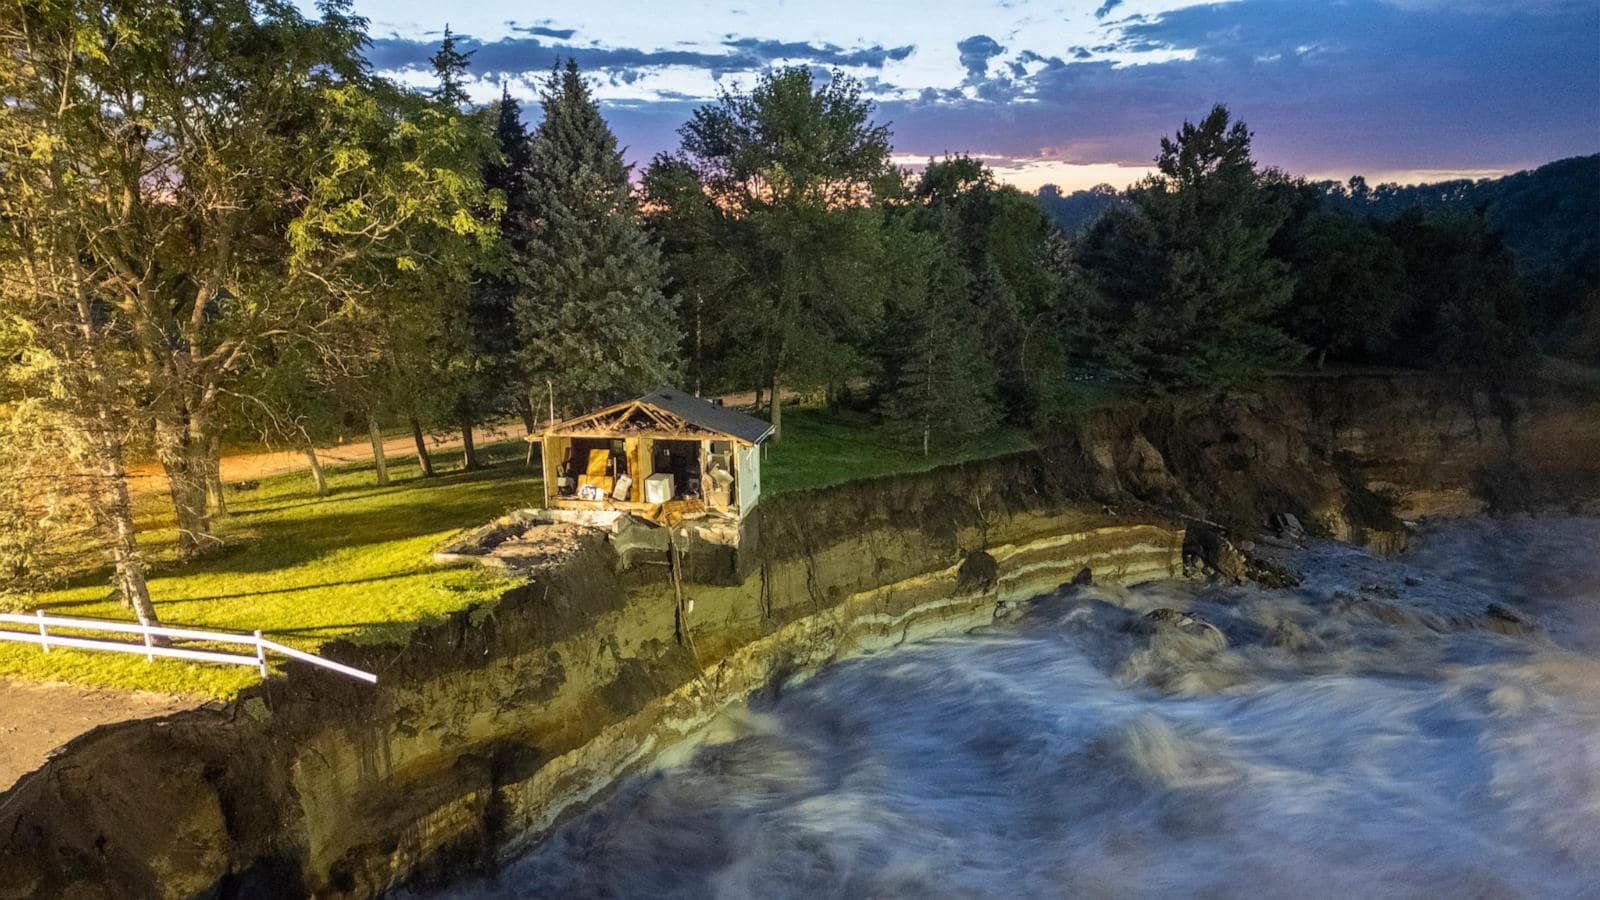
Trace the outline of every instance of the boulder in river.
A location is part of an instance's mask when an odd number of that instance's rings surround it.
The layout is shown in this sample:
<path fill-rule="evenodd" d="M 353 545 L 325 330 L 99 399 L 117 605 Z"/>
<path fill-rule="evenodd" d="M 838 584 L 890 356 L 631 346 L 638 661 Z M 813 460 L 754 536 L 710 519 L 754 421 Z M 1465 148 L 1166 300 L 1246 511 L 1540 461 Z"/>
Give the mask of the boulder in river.
<path fill-rule="evenodd" d="M 1193 614 L 1170 608 L 1157 608 L 1126 624 L 1124 629 L 1133 633 L 1155 638 L 1165 633 L 1175 633 L 1198 639 L 1204 648 L 1214 650 L 1225 649 L 1227 642 L 1221 631 L 1216 626 Z"/>
<path fill-rule="evenodd" d="M 1294 542 L 1302 541 L 1307 537 L 1307 533 L 1298 519 L 1293 513 L 1285 512 L 1280 512 L 1272 515 L 1269 520 L 1269 525 L 1277 537 Z"/>
<path fill-rule="evenodd" d="M 1184 573 L 1186 577 L 1204 576 L 1209 578 L 1224 580 L 1234 584 L 1241 584 L 1248 576 L 1248 563 L 1245 556 L 1223 533 L 1221 529 L 1204 523 L 1195 522 L 1186 529 L 1182 551 Z"/>
<path fill-rule="evenodd" d="M 1485 609 L 1488 628 L 1495 631 L 1506 634 L 1519 634 L 1528 633 L 1533 630 L 1533 624 L 1525 615 L 1510 607 L 1498 602 L 1490 602 Z"/>

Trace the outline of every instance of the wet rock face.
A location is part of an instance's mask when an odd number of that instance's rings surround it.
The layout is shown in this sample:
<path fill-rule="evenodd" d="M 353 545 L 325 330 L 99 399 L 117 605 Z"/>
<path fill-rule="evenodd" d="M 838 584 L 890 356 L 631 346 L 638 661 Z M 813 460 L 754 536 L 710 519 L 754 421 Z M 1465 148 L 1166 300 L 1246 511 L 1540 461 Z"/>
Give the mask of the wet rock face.
<path fill-rule="evenodd" d="M 1399 526 L 1386 507 L 1350 467 L 1336 459 L 1336 446 L 1323 435 L 1316 412 L 1297 395 L 1286 391 L 1284 396 L 1220 395 L 1205 405 L 1153 402 L 1136 410 L 1109 410 L 1076 425 L 1065 438 L 1081 456 L 1096 496 L 1109 504 L 1146 503 L 1190 515 L 1203 516 L 1238 532 L 1256 531 L 1270 516 L 1287 514 L 1300 538 L 1310 531 L 1346 539 Z"/>
<path fill-rule="evenodd" d="M 992 590 L 997 586 L 999 574 L 999 565 L 993 556 L 982 550 L 970 554 L 964 559 L 958 572 L 957 581 L 958 590 L 969 593 L 980 593 Z"/>
<path fill-rule="evenodd" d="M 1290 378 L 1254 394 L 1221 393 L 1209 401 L 1152 401 L 1137 408 L 1103 410 L 1069 426 L 1062 435 L 1063 447 L 1074 454 L 1096 499 L 1113 506 L 1142 503 L 1215 521 L 1235 534 L 1251 534 L 1267 524 L 1274 537 L 1294 543 L 1314 535 L 1361 544 L 1389 556 L 1405 549 L 1407 533 L 1402 520 L 1494 510 L 1577 507 L 1600 494 L 1600 455 L 1581 449 L 1600 446 L 1600 397 L 1540 383 L 1514 395 L 1476 387 L 1457 376 L 1415 375 Z"/>
<path fill-rule="evenodd" d="M 1221 630 L 1197 614 L 1164 607 L 1157 608 L 1123 623 L 1119 630 L 1133 637 L 1132 645 L 1121 651 L 1122 661 L 1115 669 L 1116 677 L 1125 683 L 1139 683 L 1160 689 L 1182 692 L 1223 687 L 1234 678 L 1228 665 L 1215 665 L 1228 648 L 1228 641 Z"/>
<path fill-rule="evenodd" d="M 1492 602 L 1486 605 L 1484 623 L 1487 628 L 1501 633 L 1514 635 L 1533 633 L 1537 627 L 1523 614 L 1499 602 Z"/>

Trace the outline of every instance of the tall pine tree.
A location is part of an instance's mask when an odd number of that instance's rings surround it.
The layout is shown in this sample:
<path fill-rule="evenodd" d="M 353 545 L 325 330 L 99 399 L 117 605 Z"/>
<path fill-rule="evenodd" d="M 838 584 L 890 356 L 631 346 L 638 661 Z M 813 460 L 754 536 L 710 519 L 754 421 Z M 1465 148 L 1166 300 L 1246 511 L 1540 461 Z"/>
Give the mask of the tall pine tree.
<path fill-rule="evenodd" d="M 1035 199 L 996 182 L 992 172 L 978 160 L 964 155 L 930 162 L 915 186 L 915 199 L 920 202 L 915 218 L 929 231 L 942 233 L 967 270 L 969 295 L 978 327 L 974 335 L 995 365 L 999 394 L 1009 419 L 1025 422 L 1035 413 L 1044 384 L 1029 369 L 1028 350 L 1036 350 L 1053 329 L 1043 326 L 1051 318 L 1061 283 L 1049 257 L 1051 225 Z"/>
<path fill-rule="evenodd" d="M 420 404 L 402 402 L 421 457 L 425 455 L 422 421 L 434 417 L 432 424 L 453 424 L 462 434 L 464 469 L 479 468 L 474 435 L 475 425 L 506 411 L 509 398 L 524 393 L 517 389 L 514 330 L 511 306 L 516 286 L 506 253 L 507 233 L 513 226 L 509 210 L 514 197 L 526 193 L 521 187 L 527 159 L 527 138 L 516 103 L 505 91 L 499 104 L 462 116 L 484 140 L 479 157 L 485 188 L 499 191 L 505 203 L 497 218 L 500 239 L 493 249 L 481 255 L 468 283 L 456 286 L 434 339 L 435 387 L 443 402 Z M 470 102 L 465 88 L 472 51 L 461 52 L 448 25 L 438 50 L 430 60 L 439 83 L 432 100 L 453 116 Z M 483 119 L 493 117 L 493 127 Z"/>
<path fill-rule="evenodd" d="M 486 405 L 497 405 L 510 397 L 530 434 L 537 427 L 528 388 L 521 376 L 518 357 L 520 345 L 514 307 L 520 276 L 513 262 L 527 253 L 530 198 L 529 180 L 532 169 L 530 137 L 521 117 L 520 105 L 504 86 L 501 99 L 495 108 L 494 142 L 500 154 L 484 168 L 485 187 L 502 192 L 506 205 L 500 221 L 504 267 L 483 273 L 476 283 L 470 315 L 475 342 L 496 388 Z"/>
<path fill-rule="evenodd" d="M 1264 189 L 1265 177 L 1251 157 L 1251 134 L 1242 122 L 1233 122 L 1227 109 L 1219 104 L 1197 124 L 1185 122 L 1174 139 L 1162 138 L 1156 173 L 1130 190 L 1130 198 L 1148 228 L 1129 231 L 1154 240 L 1153 254 L 1137 253 L 1112 263 L 1108 281 L 1127 280 L 1129 267 L 1144 267 L 1146 276 L 1157 273 L 1153 293 L 1134 298 L 1130 325 L 1137 337 L 1133 360 L 1148 383 L 1165 386 L 1224 385 L 1246 379 L 1270 367 L 1294 361 L 1304 350 L 1273 323 L 1276 312 L 1290 299 L 1294 284 L 1284 265 L 1270 254 L 1270 243 L 1284 219 L 1285 209 Z M 1152 272 L 1147 254 L 1160 261 Z"/>
<path fill-rule="evenodd" d="M 456 49 L 456 41 L 451 29 L 446 25 L 439 49 L 430 60 L 440 85 L 433 93 L 433 99 L 458 110 L 469 99 L 465 89 L 466 74 L 473 51 L 462 52 Z"/>
<path fill-rule="evenodd" d="M 975 334 L 981 330 L 979 310 L 969 301 L 969 276 L 949 232 L 914 231 L 902 225 L 890 232 L 893 287 L 888 331 L 883 345 L 884 389 L 879 408 L 891 431 L 918 445 L 925 456 L 933 445 L 992 430 L 1001 416 L 996 400 L 996 369 Z"/>
<path fill-rule="evenodd" d="M 628 168 L 575 63 L 570 60 L 546 81 L 542 99 L 544 119 L 532 137 L 527 211 L 523 212 L 527 244 L 517 255 L 522 279 L 515 301 L 515 315 L 522 344 L 523 375 L 536 392 L 548 383 L 563 407 L 576 408 L 659 385 L 675 375 L 680 345 L 679 325 L 671 301 L 662 291 L 666 273 L 659 252 L 644 231 L 630 187 Z"/>

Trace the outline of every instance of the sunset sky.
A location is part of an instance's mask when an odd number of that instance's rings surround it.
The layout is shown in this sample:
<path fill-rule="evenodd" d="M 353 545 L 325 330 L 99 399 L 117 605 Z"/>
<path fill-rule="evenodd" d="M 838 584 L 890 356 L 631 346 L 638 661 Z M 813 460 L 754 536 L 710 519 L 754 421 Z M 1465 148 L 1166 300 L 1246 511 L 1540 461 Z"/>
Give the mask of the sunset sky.
<path fill-rule="evenodd" d="M 1029 189 L 1050 181 L 1072 190 L 1104 181 L 1121 187 L 1144 172 L 1160 138 L 1221 100 L 1251 125 L 1262 161 L 1305 175 L 1411 181 L 1498 174 L 1600 149 L 1600 3 L 1595 0 L 1254 0 L 1201 4 L 1169 0 L 1106 0 L 1093 2 L 857 0 L 801 2 L 506 2 L 440 3 L 429 0 L 356 0 L 375 38 L 369 54 L 378 70 L 412 84 L 432 84 L 427 62 L 447 21 L 473 55 L 474 99 L 490 101 L 504 84 L 526 101 L 557 57 L 574 56 L 589 77 L 615 130 L 636 164 L 676 144 L 675 131 L 695 106 L 777 64 L 838 68 L 862 80 L 894 134 L 897 158 L 908 163 L 952 151 L 981 155 L 1006 179 Z"/>

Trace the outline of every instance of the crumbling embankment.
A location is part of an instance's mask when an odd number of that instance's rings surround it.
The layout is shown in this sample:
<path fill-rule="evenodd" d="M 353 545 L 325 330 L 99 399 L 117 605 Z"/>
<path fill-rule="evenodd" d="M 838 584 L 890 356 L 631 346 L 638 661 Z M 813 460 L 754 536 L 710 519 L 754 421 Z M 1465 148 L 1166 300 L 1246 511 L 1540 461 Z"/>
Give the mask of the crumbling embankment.
<path fill-rule="evenodd" d="M 1544 382 L 1509 391 L 1453 374 L 1389 373 L 1286 377 L 1258 391 L 1176 399 L 1108 410 L 1092 415 L 1061 436 L 1062 444 L 1086 461 L 1091 494 L 1110 501 L 1131 497 L 1186 514 L 1210 518 L 1246 536 L 1274 512 L 1291 512 L 1319 534 L 1392 552 L 1403 546 L 1403 521 L 1425 517 L 1560 508 L 1577 511 L 1600 496 L 1600 391 Z"/>
<path fill-rule="evenodd" d="M 1519 399 L 1457 394 L 1430 380 L 1286 382 L 1273 393 L 1101 413 L 1084 420 L 1043 451 L 769 499 L 761 505 L 760 542 L 752 574 L 725 585 L 687 584 L 682 602 L 660 567 L 624 568 L 611 544 L 591 537 L 491 606 L 463 613 L 396 646 L 331 645 L 328 654 L 381 673 L 376 689 L 301 670 L 222 707 L 96 729 L 0 798 L 0 896 L 365 896 L 506 858 L 736 700 L 856 651 L 988 623 L 1002 605 L 1047 593 L 1088 567 L 1096 579 L 1133 581 L 1179 573 L 1187 515 L 1203 515 L 1239 529 L 1256 528 L 1264 511 L 1292 511 L 1315 529 L 1380 544 L 1397 541 L 1398 516 L 1427 511 L 1439 496 L 1480 503 L 1495 470 L 1515 469 L 1522 484 L 1592 477 L 1600 461 L 1559 450 L 1563 443 L 1600 438 L 1600 406 L 1591 398 Z"/>

